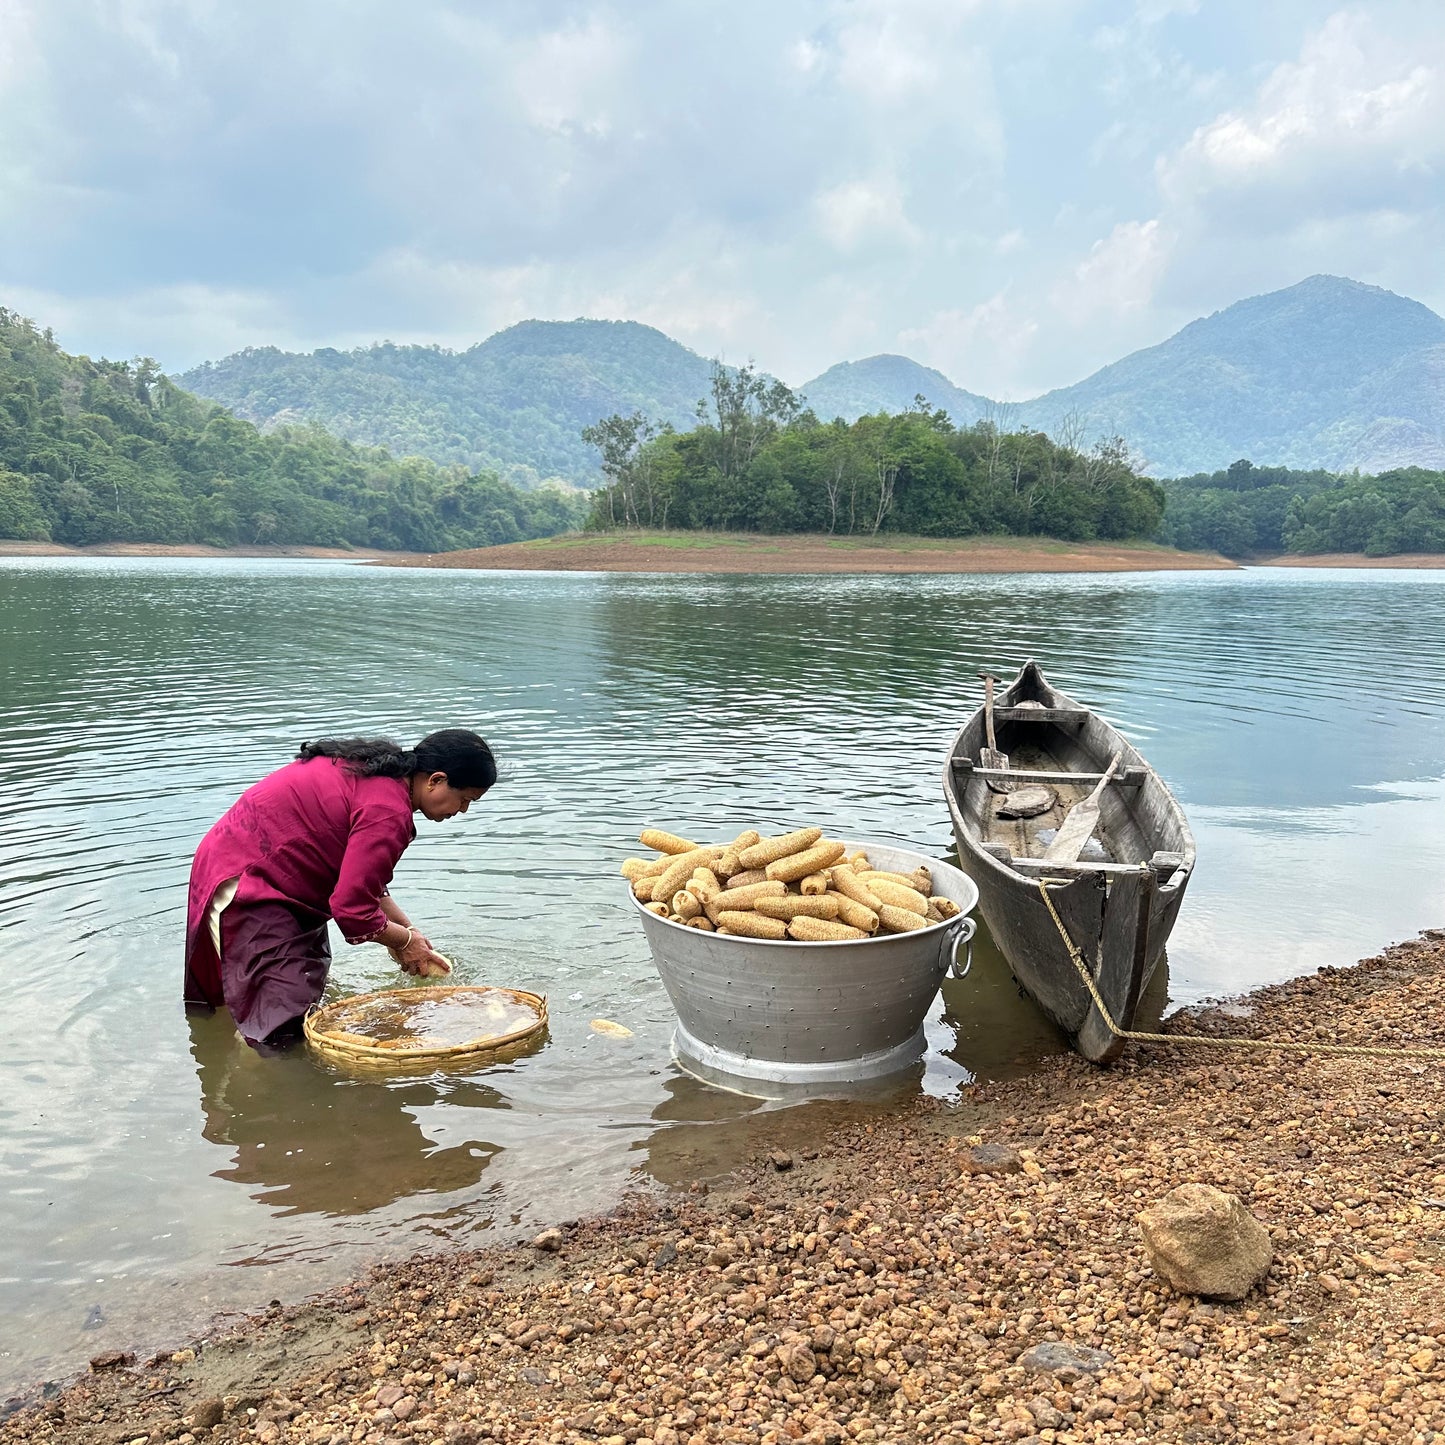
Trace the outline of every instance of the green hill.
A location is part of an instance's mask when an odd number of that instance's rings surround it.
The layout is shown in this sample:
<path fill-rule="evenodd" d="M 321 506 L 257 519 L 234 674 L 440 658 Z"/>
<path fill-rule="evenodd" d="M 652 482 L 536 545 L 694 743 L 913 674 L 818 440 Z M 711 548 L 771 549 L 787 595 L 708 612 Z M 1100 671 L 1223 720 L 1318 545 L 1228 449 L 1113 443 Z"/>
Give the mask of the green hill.
<path fill-rule="evenodd" d="M 957 426 L 966 427 L 1000 410 L 988 399 L 958 388 L 940 372 L 899 355 L 885 354 L 835 365 L 799 389 L 810 407 L 824 422 L 839 417 L 851 422 L 861 416 L 882 413 L 897 414 L 908 410 L 920 394 L 935 408 L 946 411 Z"/>
<path fill-rule="evenodd" d="M 517 324 L 460 353 L 432 347 L 379 344 L 343 353 L 327 348 L 306 355 L 269 348 L 248 349 L 178 376 L 180 385 L 223 404 L 264 429 L 301 420 L 315 421 L 351 441 L 385 446 L 398 455 L 424 455 L 439 463 L 491 469 L 523 487 L 554 477 L 589 486 L 598 481 L 597 454 L 579 438 L 582 429 L 611 414 L 641 410 L 654 420 L 683 428 L 693 424 L 695 403 L 707 394 L 712 364 L 653 328 L 633 322 L 581 320 L 570 322 L 529 321 Z"/>
<path fill-rule="evenodd" d="M 114 362 L 67 354 L 33 323 L 0 307 L 0 537 L 84 544 L 115 541 L 214 544 L 354 545 L 429 551 L 525 539 L 564 531 L 578 520 L 579 502 L 554 488 L 525 493 L 493 477 L 352 444 L 314 426 L 283 427 L 265 436 L 252 424 L 175 386 L 152 361 Z"/>
<path fill-rule="evenodd" d="M 1055 434 L 1065 418 L 1074 413 L 1089 436 L 1104 432 L 1121 434 L 1159 476 L 1208 472 L 1244 457 L 1274 466 L 1372 471 L 1412 465 L 1433 468 L 1445 466 L 1445 321 L 1420 303 L 1347 279 L 1320 275 L 1283 290 L 1247 299 L 1189 325 L 1158 346 L 1134 353 L 1079 382 L 1020 405 L 1022 422 Z"/>

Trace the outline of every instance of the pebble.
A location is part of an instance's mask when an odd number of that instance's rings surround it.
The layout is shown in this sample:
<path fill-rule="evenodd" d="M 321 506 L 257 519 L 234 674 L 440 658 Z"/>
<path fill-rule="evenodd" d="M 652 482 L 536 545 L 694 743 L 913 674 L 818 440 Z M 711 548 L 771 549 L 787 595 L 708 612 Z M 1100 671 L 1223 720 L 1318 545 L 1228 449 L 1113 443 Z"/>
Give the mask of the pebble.
<path fill-rule="evenodd" d="M 981 1143 L 970 1149 L 963 1159 L 963 1167 L 969 1174 L 1004 1175 L 1023 1172 L 1024 1162 L 1018 1150 L 1006 1144 L 994 1143 Z"/>
<path fill-rule="evenodd" d="M 1056 1374 L 1063 1380 L 1076 1379 L 1083 1375 L 1097 1373 L 1115 1363 L 1114 1356 L 1104 1350 L 1057 1341 L 1046 1341 L 1035 1345 L 1020 1355 L 1017 1362 L 1023 1369 Z"/>
<path fill-rule="evenodd" d="M 195 1406 L 190 1415 L 190 1423 L 193 1429 L 212 1429 L 220 1423 L 225 1414 L 224 1401 L 218 1397 L 208 1397 Z"/>

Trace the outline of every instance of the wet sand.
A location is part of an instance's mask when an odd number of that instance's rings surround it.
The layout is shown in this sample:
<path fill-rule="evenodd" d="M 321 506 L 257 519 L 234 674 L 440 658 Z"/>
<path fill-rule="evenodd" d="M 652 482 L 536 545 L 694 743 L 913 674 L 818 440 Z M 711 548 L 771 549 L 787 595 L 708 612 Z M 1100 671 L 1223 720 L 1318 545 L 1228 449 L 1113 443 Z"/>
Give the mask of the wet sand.
<path fill-rule="evenodd" d="M 1185 552 L 1146 543 L 1072 543 L 1036 537 L 999 537 L 943 539 L 913 537 L 843 538 L 815 535 L 771 535 L 692 532 L 581 533 L 509 545 L 428 555 L 386 557 L 378 565 L 470 569 L 672 573 L 791 574 L 898 574 L 1103 572 L 1234 569 L 1237 564 L 1210 552 Z"/>
<path fill-rule="evenodd" d="M 637 1198 L 604 1219 L 564 1222 L 537 1241 L 377 1267 L 368 1278 L 301 1306 L 276 1307 L 205 1343 L 109 1366 L 0 1426 L 3 1442 L 396 1442 L 754 1442 L 758 1445 L 1120 1441 L 1431 1442 L 1445 1429 L 1445 1077 L 1438 1062 L 1244 1054 L 1189 1047 L 1136 1050 L 1109 1072 L 1060 1056 L 1027 1078 L 970 1087 L 956 1104 L 921 1103 L 905 1113 L 857 1112 L 833 1131 L 772 1144 L 725 1179 Z M 1172 1031 L 1438 1047 L 1445 1038 L 1445 929 L 1360 963 L 1265 989 L 1240 1006 L 1175 1015 Z M 1213 1304 L 1178 1295 L 1150 1271 L 1134 1215 L 1183 1182 L 1205 1182 L 1236 1193 L 1272 1233 L 1276 1260 L 1266 1282 L 1240 1304 Z M 1069 1369 L 1037 1371 L 1021 1356 L 1044 1340 L 1105 1352 Z M 1015 1173 L 970 1173 L 967 1155 L 985 1140 L 1017 1150 Z"/>

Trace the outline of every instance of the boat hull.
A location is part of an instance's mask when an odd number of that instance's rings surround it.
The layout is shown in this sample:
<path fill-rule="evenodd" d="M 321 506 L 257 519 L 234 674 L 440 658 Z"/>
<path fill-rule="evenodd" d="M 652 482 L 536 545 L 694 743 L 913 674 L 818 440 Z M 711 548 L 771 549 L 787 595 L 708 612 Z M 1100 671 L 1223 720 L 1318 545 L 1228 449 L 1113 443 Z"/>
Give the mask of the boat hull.
<path fill-rule="evenodd" d="M 961 867 L 979 889 L 979 912 L 1021 986 L 1085 1058 L 1104 1064 L 1118 1057 L 1126 1043 L 1111 1030 L 1095 1004 L 1039 887 L 1040 878 L 1050 877 L 1049 897 L 1115 1023 L 1126 1031 L 1134 1026 L 1141 998 L 1163 955 L 1194 867 L 1194 843 L 1182 810 L 1154 771 L 1115 728 L 1051 686 L 1031 662 L 999 700 L 999 743 L 1014 767 L 1057 773 L 1102 772 L 1116 754 L 1129 785 L 1107 788 L 1101 802 L 1102 868 L 1089 872 L 1087 859 L 1071 871 L 1016 867 L 1007 856 L 1041 851 L 1020 823 L 1014 831 L 996 822 L 997 795 L 972 771 L 986 739 L 981 708 L 959 732 L 945 770 L 945 786 Z M 1056 818 L 1087 791 L 1087 783 L 1061 789 Z M 1022 701 L 1040 710 L 1036 721 L 1019 705 Z"/>

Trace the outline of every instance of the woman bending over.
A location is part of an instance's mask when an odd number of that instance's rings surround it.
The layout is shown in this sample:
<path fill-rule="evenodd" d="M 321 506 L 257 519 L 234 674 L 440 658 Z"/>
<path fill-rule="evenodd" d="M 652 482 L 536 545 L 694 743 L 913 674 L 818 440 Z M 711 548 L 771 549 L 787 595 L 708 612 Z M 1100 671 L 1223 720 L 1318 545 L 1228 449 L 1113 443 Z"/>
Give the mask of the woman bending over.
<path fill-rule="evenodd" d="M 389 739 L 325 739 L 302 745 L 296 760 L 250 787 L 208 832 L 196 852 L 190 875 L 184 995 L 188 1005 L 226 1006 L 243 1038 L 253 1046 L 286 1044 L 300 1035 L 303 1016 L 323 995 L 331 959 L 326 922 L 334 919 L 348 943 L 381 942 L 408 974 L 442 974 L 449 967 L 388 893 L 396 863 L 415 835 L 414 812 L 438 822 L 466 812 L 495 782 L 498 769 L 483 738 L 465 729 L 446 729 L 429 735 L 409 751 Z"/>

